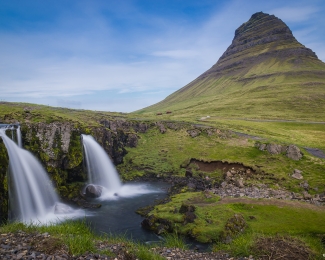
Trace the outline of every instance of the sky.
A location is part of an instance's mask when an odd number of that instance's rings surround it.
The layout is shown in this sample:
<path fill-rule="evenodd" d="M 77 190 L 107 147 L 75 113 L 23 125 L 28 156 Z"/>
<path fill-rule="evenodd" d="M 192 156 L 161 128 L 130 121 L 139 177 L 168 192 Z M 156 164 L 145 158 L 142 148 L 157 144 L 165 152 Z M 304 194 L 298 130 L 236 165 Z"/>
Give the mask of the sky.
<path fill-rule="evenodd" d="M 271 1 L 247 0 L 127 0 L 120 1 L 90 0 L 27 0 L 0 0 L 0 101 L 33 103 L 54 106 L 105 111 L 131 112 L 159 102 L 172 93 L 189 83 L 217 62 L 219 58 L 231 43 L 236 29 L 250 18 L 252 14 L 260 11 L 277 16 L 289 26 L 297 40 L 314 51 L 320 60 L 325 61 L 325 0 L 275 0 Z"/>

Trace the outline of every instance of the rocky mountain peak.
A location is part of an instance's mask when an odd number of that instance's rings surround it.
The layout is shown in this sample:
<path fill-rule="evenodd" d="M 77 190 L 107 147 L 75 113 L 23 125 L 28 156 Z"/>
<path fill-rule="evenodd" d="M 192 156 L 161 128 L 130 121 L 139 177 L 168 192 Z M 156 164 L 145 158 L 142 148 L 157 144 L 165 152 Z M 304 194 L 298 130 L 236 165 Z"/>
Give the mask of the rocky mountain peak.
<path fill-rule="evenodd" d="M 254 13 L 249 20 L 241 25 L 235 32 L 235 35 L 232 43 L 223 54 L 215 65 L 209 70 L 200 76 L 204 77 L 212 74 L 216 76 L 222 73 L 232 73 L 235 71 L 239 72 L 243 68 L 271 57 L 276 57 L 280 59 L 284 59 L 290 57 L 304 57 L 317 58 L 315 53 L 297 41 L 289 27 L 280 19 L 272 15 L 261 12 Z"/>

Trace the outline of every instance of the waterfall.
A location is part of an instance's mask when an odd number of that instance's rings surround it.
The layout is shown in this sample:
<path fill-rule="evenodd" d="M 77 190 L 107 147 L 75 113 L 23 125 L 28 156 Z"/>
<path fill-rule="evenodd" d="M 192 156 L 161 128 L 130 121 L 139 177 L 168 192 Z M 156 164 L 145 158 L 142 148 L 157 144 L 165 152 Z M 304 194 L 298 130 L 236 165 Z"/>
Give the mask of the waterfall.
<path fill-rule="evenodd" d="M 9 198 L 10 212 L 9 219 L 13 221 L 18 221 L 26 223 L 41 222 L 47 222 L 53 220 L 59 220 L 55 214 L 74 214 L 73 210 L 69 206 L 59 203 L 59 199 L 49 178 L 41 165 L 31 153 L 17 146 L 18 145 L 5 134 L 6 129 L 0 129 L 0 135 L 6 147 L 9 157 L 9 168 L 10 172 L 9 185 L 8 183 L 10 196 Z"/>
<path fill-rule="evenodd" d="M 98 144 L 92 136 L 88 135 L 82 135 L 83 144 L 84 150 L 85 160 L 87 168 L 88 176 L 89 183 L 92 184 L 99 185 L 105 188 L 108 192 L 112 193 L 116 192 L 120 189 L 122 185 L 117 172 L 113 164 L 103 148 Z"/>
<path fill-rule="evenodd" d="M 20 148 L 22 148 L 22 138 L 21 133 L 20 126 L 19 124 L 16 132 L 17 134 L 17 143 Z"/>

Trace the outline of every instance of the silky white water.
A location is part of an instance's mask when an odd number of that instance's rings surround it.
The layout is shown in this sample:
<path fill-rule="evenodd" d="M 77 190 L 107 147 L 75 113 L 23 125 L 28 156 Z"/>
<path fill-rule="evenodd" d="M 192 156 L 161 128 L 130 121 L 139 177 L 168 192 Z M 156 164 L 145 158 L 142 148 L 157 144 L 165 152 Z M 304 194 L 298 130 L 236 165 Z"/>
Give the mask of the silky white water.
<path fill-rule="evenodd" d="M 19 125 L 16 131 L 17 135 L 17 143 L 20 148 L 22 148 L 22 138 L 21 134 L 20 125 Z"/>
<path fill-rule="evenodd" d="M 88 135 L 82 135 L 82 139 L 84 150 L 84 155 L 87 168 L 88 179 L 89 183 L 102 186 L 104 189 L 103 191 L 106 193 L 113 194 L 119 191 L 122 186 L 120 179 L 114 165 L 113 164 L 103 148 L 98 144 L 92 136 Z"/>
<path fill-rule="evenodd" d="M 71 207 L 59 202 L 59 199 L 50 180 L 42 166 L 30 152 L 21 148 L 7 136 L 4 129 L 0 129 L 0 134 L 7 149 L 9 157 L 9 166 L 10 170 L 9 183 L 9 198 L 10 212 L 9 219 L 26 223 L 44 223 L 58 220 L 59 216 L 64 218 L 77 216 L 83 213 L 82 212 L 73 210 Z"/>

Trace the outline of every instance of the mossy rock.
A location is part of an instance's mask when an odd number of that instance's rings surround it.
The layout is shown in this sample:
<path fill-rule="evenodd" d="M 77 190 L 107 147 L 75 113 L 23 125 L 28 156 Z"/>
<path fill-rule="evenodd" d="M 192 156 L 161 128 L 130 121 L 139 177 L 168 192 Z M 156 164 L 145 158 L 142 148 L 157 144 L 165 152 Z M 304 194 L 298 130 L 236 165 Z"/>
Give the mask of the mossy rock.
<path fill-rule="evenodd" d="M 225 243 L 231 243 L 232 239 L 237 236 L 244 231 L 247 226 L 247 224 L 244 218 L 241 214 L 235 214 L 235 215 L 227 220 L 224 230 L 220 232 L 220 240 Z"/>

